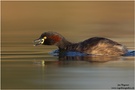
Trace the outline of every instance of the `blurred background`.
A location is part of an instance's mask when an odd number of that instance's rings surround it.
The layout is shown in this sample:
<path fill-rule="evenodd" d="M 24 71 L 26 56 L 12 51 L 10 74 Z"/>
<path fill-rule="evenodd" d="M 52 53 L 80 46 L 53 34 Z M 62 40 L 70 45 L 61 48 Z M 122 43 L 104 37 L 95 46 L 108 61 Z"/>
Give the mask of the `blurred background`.
<path fill-rule="evenodd" d="M 18 1 L 11 2 L 5 1 L 7 2 L 2 2 L 2 46 L 4 42 L 17 42 L 28 43 L 32 43 L 32 41 L 40 36 L 40 34 L 46 31 L 52 31 L 57 32 L 61 34 L 70 41 L 77 42 L 81 41 L 94 36 L 98 36 L 110 38 L 116 41 L 124 44 L 129 47 L 133 47 L 134 31 L 133 21 L 134 9 L 133 2 L 123 1 L 100 1 L 76 2 L 59 2 L 61 1 L 56 2 L 40 1 L 41 2 L 33 1 L 28 1 L 24 2 Z"/>

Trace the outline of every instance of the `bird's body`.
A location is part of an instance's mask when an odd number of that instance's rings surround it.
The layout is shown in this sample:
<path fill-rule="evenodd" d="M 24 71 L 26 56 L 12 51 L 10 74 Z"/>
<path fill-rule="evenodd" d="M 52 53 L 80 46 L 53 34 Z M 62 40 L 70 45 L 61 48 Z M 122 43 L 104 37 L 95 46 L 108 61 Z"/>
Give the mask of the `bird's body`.
<path fill-rule="evenodd" d="M 72 43 L 68 41 L 61 35 L 55 32 L 46 32 L 42 34 L 39 39 L 38 39 L 34 41 L 35 43 L 35 45 L 40 45 L 38 44 L 47 45 L 54 45 L 58 46 L 60 52 L 65 51 L 75 51 L 84 53 L 88 54 L 99 55 L 109 55 L 118 56 L 123 55 L 127 53 L 127 48 L 123 45 L 109 39 L 101 37 L 93 37 L 78 43 Z"/>

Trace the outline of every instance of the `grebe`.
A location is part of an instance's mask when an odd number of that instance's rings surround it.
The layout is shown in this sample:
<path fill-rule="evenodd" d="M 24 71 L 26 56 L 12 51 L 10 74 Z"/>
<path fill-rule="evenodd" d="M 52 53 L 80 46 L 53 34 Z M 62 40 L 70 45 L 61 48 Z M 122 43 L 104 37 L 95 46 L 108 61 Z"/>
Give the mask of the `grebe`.
<path fill-rule="evenodd" d="M 93 37 L 78 43 L 73 43 L 66 40 L 63 36 L 56 32 L 43 32 L 45 33 L 41 34 L 40 38 L 35 40 L 34 41 L 34 46 L 41 45 L 54 45 L 58 46 L 59 50 L 59 52 L 66 51 L 75 51 L 84 53 L 88 54 L 97 55 L 109 55 L 118 56 L 125 55 L 127 52 L 128 51 L 126 47 L 125 46 L 114 41 L 106 38 L 100 37 Z"/>

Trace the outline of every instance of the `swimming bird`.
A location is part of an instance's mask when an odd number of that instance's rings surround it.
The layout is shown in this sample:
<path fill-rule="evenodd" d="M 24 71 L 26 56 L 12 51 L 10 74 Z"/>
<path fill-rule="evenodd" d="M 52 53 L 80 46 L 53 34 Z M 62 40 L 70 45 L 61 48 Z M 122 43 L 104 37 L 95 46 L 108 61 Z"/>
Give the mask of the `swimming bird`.
<path fill-rule="evenodd" d="M 70 42 L 63 37 L 63 36 L 56 32 L 52 32 L 48 31 L 50 32 L 45 32 L 41 34 L 41 35 L 38 39 L 34 40 L 34 46 L 41 45 L 55 45 L 59 48 L 59 52 L 68 51 L 74 51 L 88 54 L 93 55 L 107 55 L 118 56 L 125 55 L 127 52 L 128 51 L 126 47 L 123 45 L 119 43 L 114 41 L 107 38 L 101 37 L 93 37 L 85 40 L 81 42 L 75 43 Z"/>

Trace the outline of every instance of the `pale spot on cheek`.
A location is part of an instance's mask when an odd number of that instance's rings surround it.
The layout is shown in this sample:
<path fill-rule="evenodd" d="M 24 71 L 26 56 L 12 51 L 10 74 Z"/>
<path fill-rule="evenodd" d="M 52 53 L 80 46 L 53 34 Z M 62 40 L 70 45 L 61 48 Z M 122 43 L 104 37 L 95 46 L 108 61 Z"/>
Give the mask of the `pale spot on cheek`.
<path fill-rule="evenodd" d="M 43 44 L 44 43 L 44 39 L 42 39 L 41 44 Z"/>

